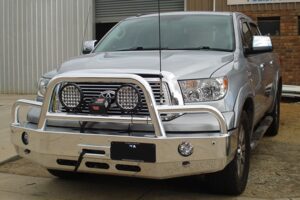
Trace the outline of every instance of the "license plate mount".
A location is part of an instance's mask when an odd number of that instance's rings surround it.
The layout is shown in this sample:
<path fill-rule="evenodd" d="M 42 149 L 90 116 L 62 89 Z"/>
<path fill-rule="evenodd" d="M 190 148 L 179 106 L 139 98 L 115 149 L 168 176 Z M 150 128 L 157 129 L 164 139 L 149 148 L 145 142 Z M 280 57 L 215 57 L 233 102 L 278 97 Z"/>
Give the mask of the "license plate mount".
<path fill-rule="evenodd" d="M 124 142 L 111 142 L 111 159 L 114 160 L 120 160 L 135 161 L 139 161 L 152 163 L 156 162 L 156 148 L 155 144 L 145 143 Z"/>

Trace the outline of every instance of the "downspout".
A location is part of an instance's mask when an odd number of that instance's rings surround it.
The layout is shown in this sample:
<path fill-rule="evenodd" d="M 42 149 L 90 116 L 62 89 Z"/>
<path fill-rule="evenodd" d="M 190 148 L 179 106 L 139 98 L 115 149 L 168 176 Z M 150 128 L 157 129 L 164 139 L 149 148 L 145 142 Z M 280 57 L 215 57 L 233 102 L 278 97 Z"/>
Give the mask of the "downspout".
<path fill-rule="evenodd" d="M 216 9 L 216 0 L 213 0 L 213 10 L 215 13 Z"/>

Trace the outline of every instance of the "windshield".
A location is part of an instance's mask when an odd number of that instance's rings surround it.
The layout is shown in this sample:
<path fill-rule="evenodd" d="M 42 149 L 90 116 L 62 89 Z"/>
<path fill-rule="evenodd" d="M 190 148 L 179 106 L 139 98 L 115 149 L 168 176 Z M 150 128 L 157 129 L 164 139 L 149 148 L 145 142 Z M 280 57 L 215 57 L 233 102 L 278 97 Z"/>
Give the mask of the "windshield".
<path fill-rule="evenodd" d="M 178 50 L 182 49 L 191 50 L 209 50 L 232 51 L 234 50 L 234 38 L 232 20 L 232 16 L 216 15 L 167 15 L 165 16 L 161 16 L 161 49 Z M 128 51 L 141 50 L 155 50 L 159 49 L 158 19 L 157 15 L 152 17 L 143 17 L 126 20 L 118 24 L 100 43 L 95 50 L 95 52 Z"/>

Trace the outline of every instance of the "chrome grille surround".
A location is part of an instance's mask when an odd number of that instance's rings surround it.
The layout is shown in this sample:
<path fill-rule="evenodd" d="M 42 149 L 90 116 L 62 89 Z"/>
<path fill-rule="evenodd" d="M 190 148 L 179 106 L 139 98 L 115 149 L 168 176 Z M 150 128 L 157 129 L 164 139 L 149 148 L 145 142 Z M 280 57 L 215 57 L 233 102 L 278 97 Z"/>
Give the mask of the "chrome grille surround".
<path fill-rule="evenodd" d="M 83 94 L 83 105 L 80 111 L 76 112 L 78 113 L 89 114 L 90 112 L 88 107 L 91 102 L 93 98 L 99 97 L 102 94 L 107 92 L 111 93 L 116 92 L 124 84 L 120 83 L 91 83 L 86 82 L 82 83 L 74 83 L 79 86 Z M 161 82 L 159 78 L 145 78 L 148 82 L 151 87 L 157 105 L 171 105 L 170 94 L 167 82 L 162 82 L 163 86 L 162 87 L 162 97 L 161 94 L 161 88 L 160 86 Z M 132 114 L 138 116 L 149 116 L 149 113 L 146 102 L 145 97 L 141 89 L 137 86 L 135 86 L 139 91 L 141 95 L 141 105 L 137 112 Z M 107 112 L 108 115 L 126 115 L 119 106 L 118 107 L 115 101 L 111 105 Z M 67 112 L 66 108 L 60 105 L 58 110 L 55 112 Z M 169 120 L 171 115 L 170 114 L 166 115 L 162 115 L 163 120 Z"/>

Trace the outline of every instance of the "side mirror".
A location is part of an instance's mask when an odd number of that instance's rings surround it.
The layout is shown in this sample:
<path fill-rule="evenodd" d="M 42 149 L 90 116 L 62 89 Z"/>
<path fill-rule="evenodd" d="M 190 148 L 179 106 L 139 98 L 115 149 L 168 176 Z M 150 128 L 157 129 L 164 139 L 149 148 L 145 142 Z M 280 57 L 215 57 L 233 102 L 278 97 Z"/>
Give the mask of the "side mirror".
<path fill-rule="evenodd" d="M 270 52 L 273 50 L 272 41 L 271 43 L 271 38 L 268 36 L 253 36 L 252 41 L 252 46 L 251 53 L 255 53 Z"/>
<path fill-rule="evenodd" d="M 82 54 L 87 54 L 91 53 L 94 49 L 96 45 L 97 40 L 92 40 L 90 41 L 85 41 L 83 45 Z"/>

